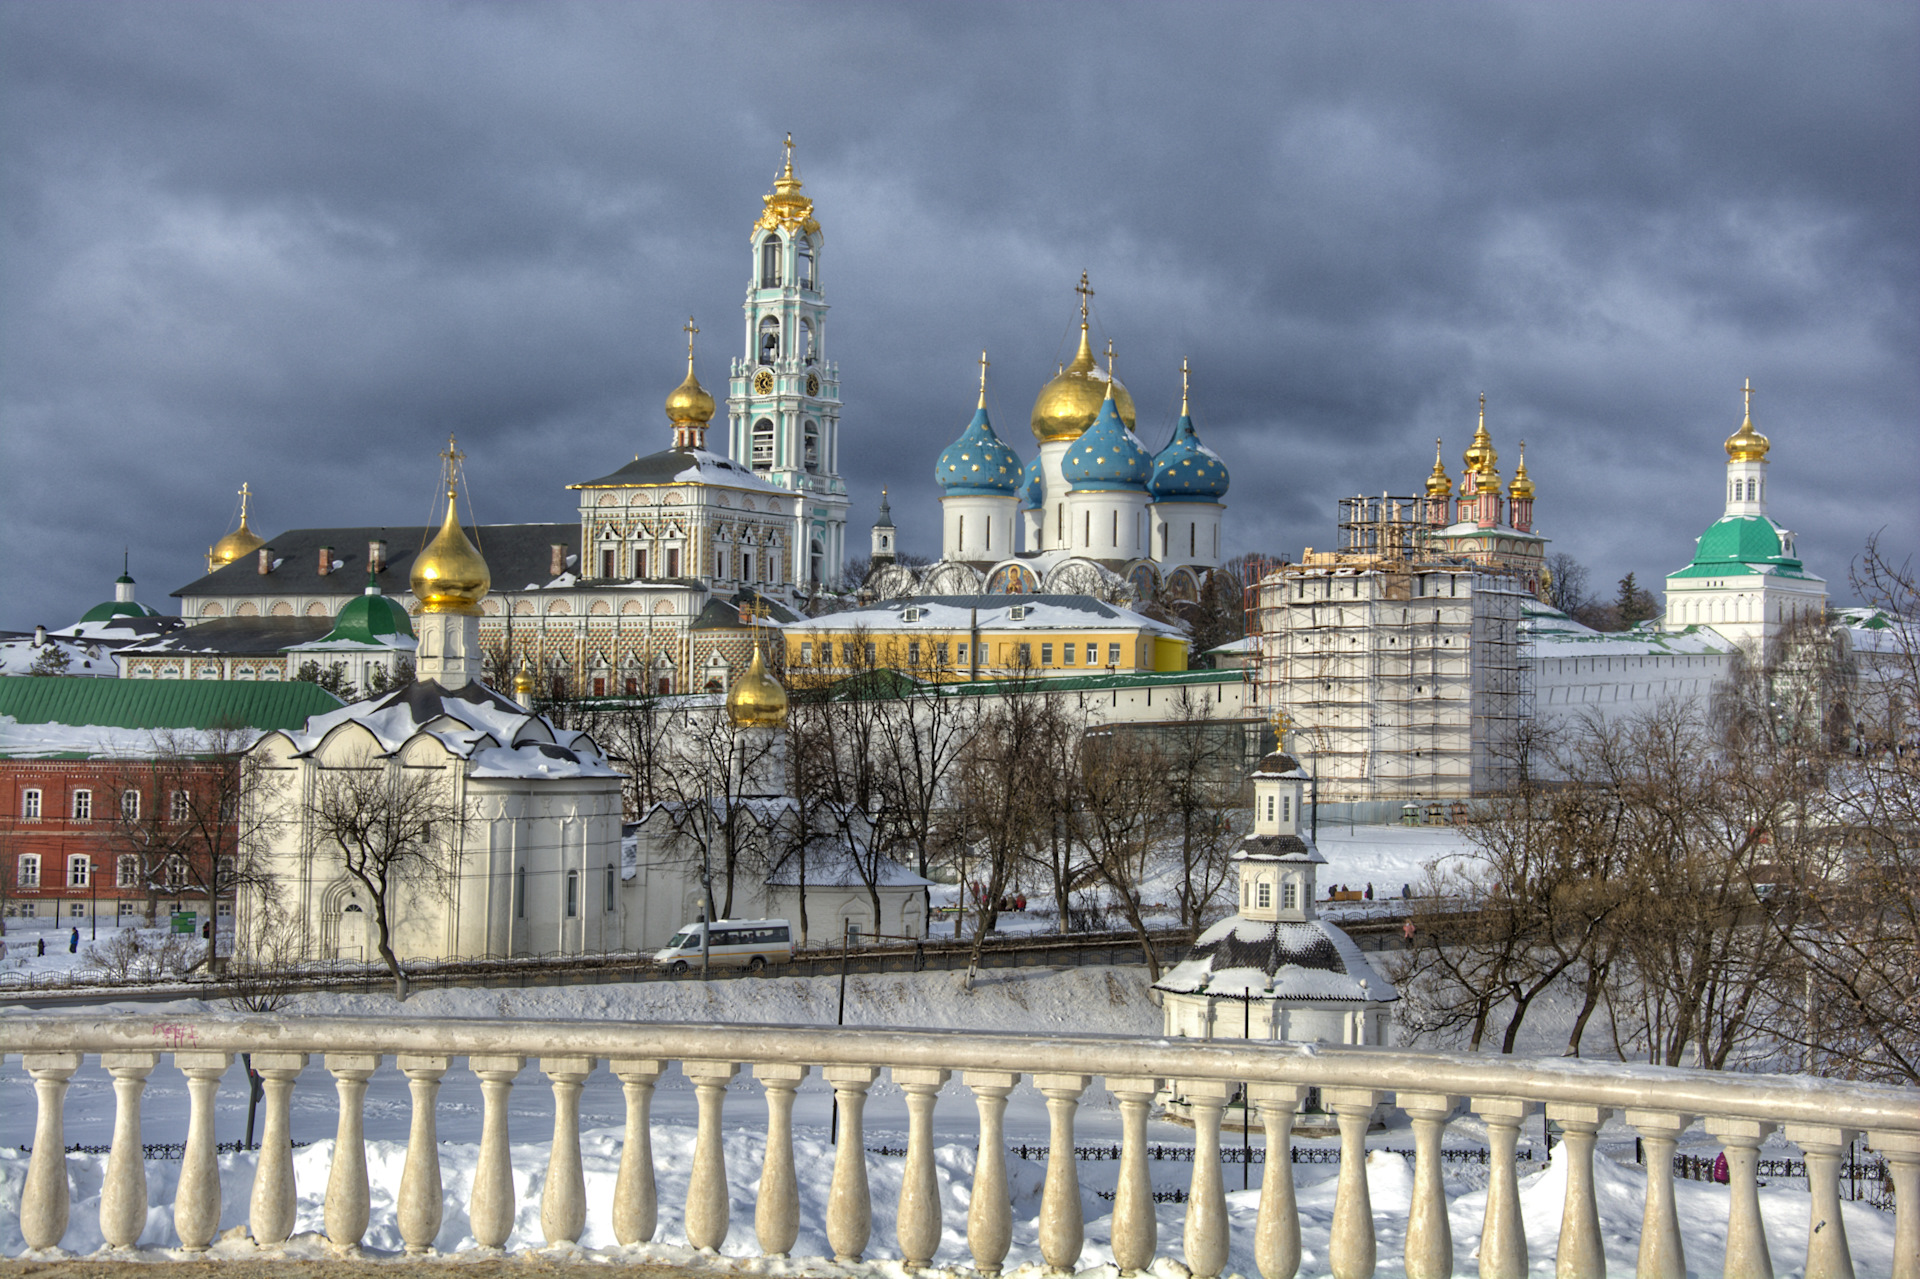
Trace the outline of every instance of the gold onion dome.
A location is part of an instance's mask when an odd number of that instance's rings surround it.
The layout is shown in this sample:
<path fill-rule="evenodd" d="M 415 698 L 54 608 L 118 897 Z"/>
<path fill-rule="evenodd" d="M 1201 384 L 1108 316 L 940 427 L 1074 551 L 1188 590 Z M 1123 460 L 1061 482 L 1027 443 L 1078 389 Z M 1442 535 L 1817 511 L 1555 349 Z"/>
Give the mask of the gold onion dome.
<path fill-rule="evenodd" d="M 234 562 L 256 551 L 267 543 L 248 526 L 248 504 L 250 496 L 250 488 L 244 483 L 240 492 L 241 500 L 240 522 L 238 528 L 219 539 L 208 551 L 209 572 Z"/>
<path fill-rule="evenodd" d="M 1485 411 L 1485 396 L 1483 392 L 1480 397 L 1480 408 L 1477 428 L 1470 445 L 1463 455 L 1463 472 L 1470 474 L 1494 471 L 1497 465 L 1497 454 L 1486 426 Z"/>
<path fill-rule="evenodd" d="M 1453 487 L 1451 479 L 1446 470 L 1441 456 L 1442 444 L 1441 439 L 1436 439 L 1436 457 L 1433 469 L 1426 482 L 1426 493 L 1429 498 L 1445 498 L 1451 495 Z"/>
<path fill-rule="evenodd" d="M 1740 428 L 1725 441 L 1725 448 L 1731 461 L 1743 462 L 1764 460 L 1770 448 L 1770 442 L 1766 436 L 1756 431 L 1752 425 L 1751 404 L 1752 388 L 1749 380 L 1744 388 L 1745 404 L 1745 415 Z"/>
<path fill-rule="evenodd" d="M 458 490 L 450 483 L 447 490 L 447 510 L 440 530 L 414 562 L 410 576 L 411 589 L 426 613 L 477 614 L 490 586 L 490 573 L 484 560 L 465 534 L 458 520 L 456 500 Z"/>
<path fill-rule="evenodd" d="M 783 228 L 790 232 L 797 230 L 810 235 L 818 231 L 820 226 L 813 216 L 813 205 L 811 199 L 802 194 L 802 184 L 793 170 L 793 143 L 790 132 L 785 139 L 785 161 L 782 175 L 774 182 L 775 192 L 762 196 L 764 208 L 754 227 L 758 232 Z"/>
<path fill-rule="evenodd" d="M 788 712 L 788 696 L 781 684 L 767 671 L 760 646 L 756 645 L 748 670 L 735 682 L 726 699 L 726 709 L 730 721 L 734 727 L 779 727 L 785 722 Z"/>
<path fill-rule="evenodd" d="M 1039 442 L 1075 440 L 1093 424 L 1107 395 L 1110 374 L 1098 368 L 1091 346 L 1088 325 L 1083 319 L 1078 350 L 1071 362 L 1043 387 L 1035 402 L 1030 423 L 1033 435 Z M 1117 413 L 1128 431 L 1134 430 L 1136 421 L 1134 402 L 1123 384 L 1113 378 L 1112 387 Z"/>
<path fill-rule="evenodd" d="M 1513 480 L 1509 486 L 1509 496 L 1518 499 L 1532 499 L 1534 495 L 1534 487 L 1527 473 L 1524 453 L 1525 445 L 1524 439 L 1520 444 L 1520 454 Z"/>
<path fill-rule="evenodd" d="M 523 655 L 513 680 L 514 700 L 524 707 L 529 705 L 533 694 L 534 683 L 529 659 Z"/>
<path fill-rule="evenodd" d="M 694 374 L 692 353 L 689 349 L 686 377 L 665 399 L 665 410 L 670 421 L 676 424 L 708 424 L 715 411 L 715 401 L 699 382 Z"/>

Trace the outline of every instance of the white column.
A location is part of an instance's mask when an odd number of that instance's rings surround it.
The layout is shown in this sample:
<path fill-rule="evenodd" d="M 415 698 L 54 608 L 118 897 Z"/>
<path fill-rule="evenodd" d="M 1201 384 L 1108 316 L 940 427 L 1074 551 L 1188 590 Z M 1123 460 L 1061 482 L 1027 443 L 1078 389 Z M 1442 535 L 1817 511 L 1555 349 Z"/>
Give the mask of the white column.
<path fill-rule="evenodd" d="M 1322 1102 L 1335 1114 L 1341 1136 L 1341 1151 L 1329 1251 L 1330 1269 L 1334 1279 L 1369 1279 L 1376 1267 L 1376 1239 L 1365 1168 L 1365 1136 L 1381 1094 L 1372 1090 L 1345 1088 L 1322 1089 Z"/>
<path fill-rule="evenodd" d="M 698 1107 L 696 1144 L 685 1215 L 685 1229 L 690 1247 L 716 1253 L 726 1239 L 730 1218 L 730 1205 L 723 1144 L 722 1117 L 726 1087 L 738 1072 L 738 1064 L 729 1062 L 690 1060 L 682 1063 L 683 1073 L 694 1083 Z"/>
<path fill-rule="evenodd" d="M 1629 1109 L 1624 1112 L 1625 1121 L 1641 1135 L 1647 1170 L 1647 1185 L 1637 1269 L 1638 1279 L 1686 1279 L 1684 1249 L 1675 1206 L 1673 1179 L 1673 1157 L 1679 1136 L 1693 1122 L 1690 1115 L 1659 1111 Z"/>
<path fill-rule="evenodd" d="M 1479 1254 L 1479 1272 L 1483 1279 L 1524 1279 L 1528 1268 L 1527 1246 L 1521 1211 L 1515 1162 L 1519 1127 L 1533 1107 L 1532 1103 L 1515 1099 L 1474 1097 L 1470 1107 L 1487 1125 L 1489 1148 L 1489 1182 Z"/>
<path fill-rule="evenodd" d="M 148 1203 L 141 1126 L 141 1100 L 146 1080 L 159 1061 L 158 1053 L 104 1053 L 100 1061 L 112 1076 L 116 1102 L 114 1133 L 102 1189 L 99 1215 L 102 1237 L 112 1249 L 121 1250 L 134 1247 L 146 1224 Z"/>
<path fill-rule="evenodd" d="M 1453 1273 L 1453 1247 L 1441 1166 L 1441 1149 L 1446 1128 L 1460 1098 L 1441 1094 L 1401 1092 L 1396 1095 L 1396 1104 L 1408 1115 L 1414 1131 L 1415 1165 L 1405 1249 L 1406 1279 L 1450 1279 Z"/>
<path fill-rule="evenodd" d="M 1017 1084 L 1018 1074 L 986 1071 L 964 1071 L 962 1080 L 975 1094 L 980 1127 L 975 1171 L 968 1216 L 968 1241 L 975 1268 L 984 1276 L 999 1275 L 1010 1244 L 1011 1208 L 1006 1168 L 1003 1120 L 1008 1095 Z"/>
<path fill-rule="evenodd" d="M 1774 1124 L 1744 1119 L 1708 1117 L 1703 1124 L 1707 1132 L 1723 1141 L 1728 1167 L 1729 1210 L 1724 1273 L 1727 1279 L 1773 1279 L 1774 1273 L 1759 1206 L 1757 1179 L 1758 1148 L 1774 1130 Z"/>
<path fill-rule="evenodd" d="M 823 1076 L 833 1086 L 838 1110 L 838 1134 L 828 1203 L 827 1234 L 836 1261 L 843 1263 L 860 1261 L 871 1236 L 871 1204 L 864 1145 L 863 1112 L 867 1090 L 878 1076 L 877 1067 L 837 1066 L 824 1069 Z"/>
<path fill-rule="evenodd" d="M 1920 1133 L 1873 1133 L 1870 1137 L 1871 1147 L 1887 1157 L 1895 1196 L 1895 1238 L 1891 1279 L 1920 1279 Z"/>
<path fill-rule="evenodd" d="M 791 1062 L 756 1064 L 751 1073 L 763 1084 L 768 1110 L 768 1128 L 760 1186 L 756 1197 L 755 1230 L 762 1252 L 769 1256 L 787 1258 L 798 1235 L 799 1208 L 792 1138 L 792 1113 L 797 1089 L 810 1067 Z"/>
<path fill-rule="evenodd" d="M 364 1145 L 364 1098 L 369 1078 L 381 1065 L 382 1056 L 369 1054 L 326 1054 L 323 1062 L 336 1081 L 339 1109 L 335 1144 L 323 1208 L 325 1233 L 335 1248 L 357 1253 L 369 1221 L 370 1197 Z"/>
<path fill-rule="evenodd" d="M 1784 1131 L 1787 1139 L 1802 1147 L 1809 1180 L 1810 1212 L 1805 1279 L 1853 1279 L 1854 1273 L 1840 1205 L 1838 1182 L 1840 1160 L 1858 1134 L 1834 1126 L 1789 1124 Z"/>
<path fill-rule="evenodd" d="M 175 1224 L 182 1251 L 205 1251 L 217 1232 L 221 1209 L 221 1197 L 214 1126 L 214 1100 L 220 1080 L 232 1064 L 233 1054 L 216 1052 L 175 1052 L 173 1064 L 187 1076 L 189 1096 L 189 1128 L 175 1200 Z"/>
<path fill-rule="evenodd" d="M 610 1070 L 622 1083 L 626 1115 L 623 1149 L 614 1191 L 613 1222 L 616 1241 L 625 1246 L 652 1241 L 657 1227 L 657 1193 L 650 1141 L 650 1105 L 655 1084 L 665 1067 L 665 1061 L 650 1059 L 612 1060 Z"/>
<path fill-rule="evenodd" d="M 307 1053 L 253 1053 L 251 1067 L 263 1080 L 265 1114 L 261 1142 L 250 1204 L 250 1228 L 256 1246 L 282 1245 L 291 1234 L 295 1219 L 296 1193 L 290 1132 L 290 1100 L 295 1081 L 308 1062 Z"/>
<path fill-rule="evenodd" d="M 1052 1271 L 1073 1274 L 1084 1246 L 1084 1225 L 1074 1141 L 1074 1118 L 1079 1098 L 1092 1079 L 1088 1075 L 1036 1074 L 1033 1081 L 1045 1097 L 1050 1119 L 1050 1143 L 1038 1233 L 1043 1258 Z"/>
<path fill-rule="evenodd" d="M 1264 1123 L 1266 1155 L 1255 1235 L 1255 1260 L 1263 1279 L 1293 1279 L 1301 1260 L 1301 1245 L 1291 1157 L 1291 1132 L 1295 1113 L 1307 1090 L 1300 1085 L 1252 1084 L 1248 1092 Z"/>
<path fill-rule="evenodd" d="M 1562 1133 L 1561 1153 L 1557 1157 L 1567 1161 L 1566 1187 L 1556 1260 L 1556 1279 L 1606 1279 L 1606 1261 L 1597 1213 L 1592 1160 L 1598 1132 L 1612 1112 L 1607 1108 L 1553 1102 L 1546 1107 L 1546 1117 L 1559 1125 Z"/>
<path fill-rule="evenodd" d="M 1112 1248 L 1115 1264 L 1125 1276 L 1142 1273 L 1152 1262 L 1157 1244 L 1157 1222 L 1146 1150 L 1147 1119 L 1160 1082 L 1157 1078 L 1107 1077 L 1105 1087 L 1119 1102 L 1123 1128 L 1122 1152 L 1112 1218 Z"/>
<path fill-rule="evenodd" d="M 1183 1081 L 1180 1088 L 1190 1106 L 1195 1126 L 1195 1149 L 1183 1241 L 1186 1264 L 1195 1279 L 1212 1279 L 1223 1269 L 1228 1257 L 1228 1229 L 1220 1160 L 1220 1133 L 1222 1113 L 1232 1088 L 1223 1081 Z"/>
<path fill-rule="evenodd" d="M 34 1144 L 20 1200 L 20 1223 L 27 1249 L 36 1252 L 57 1246 L 66 1233 L 69 1215 L 70 1189 L 64 1140 L 63 1107 L 69 1079 L 81 1064 L 83 1054 L 70 1052 L 24 1054 L 22 1063 L 34 1082 L 37 1108 Z"/>
<path fill-rule="evenodd" d="M 442 1222 L 444 1208 L 435 1110 L 438 1088 L 450 1062 L 447 1056 L 399 1054 L 395 1062 L 408 1078 L 412 1107 L 408 1144 L 396 1205 L 398 1227 L 407 1253 L 417 1255 L 429 1252 Z"/>
<path fill-rule="evenodd" d="M 481 1135 L 469 1205 L 470 1224 L 478 1248 L 499 1251 L 511 1235 L 516 1215 L 517 1202 L 512 1179 L 509 1132 L 510 1094 L 514 1081 L 526 1064 L 522 1056 L 469 1056 L 468 1068 L 480 1081 L 483 1109 Z"/>
<path fill-rule="evenodd" d="M 586 1206 L 579 1133 L 579 1099 L 584 1080 L 598 1067 L 598 1059 L 587 1057 L 542 1057 L 540 1067 L 550 1080 L 555 1107 L 548 1173 L 542 1196 L 541 1219 L 543 1233 L 549 1246 L 577 1243 L 585 1222 Z"/>
<path fill-rule="evenodd" d="M 904 1264 L 911 1269 L 927 1268 L 938 1248 L 940 1237 L 940 1194 L 935 1164 L 932 1118 L 939 1090 L 951 1076 L 947 1070 L 897 1067 L 891 1069 L 892 1080 L 904 1090 L 909 1114 L 909 1132 L 902 1190 L 897 1211 L 897 1236 Z"/>

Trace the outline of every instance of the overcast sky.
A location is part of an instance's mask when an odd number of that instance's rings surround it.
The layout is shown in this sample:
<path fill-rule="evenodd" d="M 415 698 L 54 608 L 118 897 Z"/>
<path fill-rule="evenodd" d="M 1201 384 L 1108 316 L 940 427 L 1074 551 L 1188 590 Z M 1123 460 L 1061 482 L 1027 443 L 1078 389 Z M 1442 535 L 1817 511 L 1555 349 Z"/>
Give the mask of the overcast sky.
<path fill-rule="evenodd" d="M 1194 419 L 1231 468 L 1227 549 L 1291 554 L 1332 543 L 1337 496 L 1415 488 L 1441 435 L 1456 479 L 1482 390 L 1506 477 L 1525 437 L 1540 529 L 1606 588 L 1629 569 L 1650 583 L 1682 564 L 1721 505 L 1724 438 L 1739 424 L 1741 380 L 1754 380 L 1756 425 L 1773 438 L 1772 509 L 1843 600 L 1848 564 L 1875 529 L 1903 555 L 1920 542 L 1920 182 L 1920 6 L 1899 4 L 1313 5 L 136 4 L 0 3 L 0 627 L 65 624 L 109 593 L 125 545 L 147 604 L 203 573 L 205 547 L 231 527 L 240 482 L 257 492 L 256 530 L 424 521 L 446 433 L 459 433 L 482 521 L 571 520 L 565 488 L 669 442 L 660 402 L 680 376 L 684 318 L 700 319 L 700 376 L 716 392 L 741 341 L 749 232 L 789 131 L 827 241 L 820 268 L 844 399 L 842 463 L 855 506 L 848 544 L 862 552 L 880 487 L 890 487 L 905 550 L 938 554 L 934 456 L 969 420 L 981 348 L 993 358 L 990 407 L 1001 436 L 1028 457 L 1032 398 L 1070 348 L 1078 273 L 1094 280 L 1097 336 L 1113 338 L 1150 448 L 1178 414 L 1180 359 L 1192 360 Z"/>

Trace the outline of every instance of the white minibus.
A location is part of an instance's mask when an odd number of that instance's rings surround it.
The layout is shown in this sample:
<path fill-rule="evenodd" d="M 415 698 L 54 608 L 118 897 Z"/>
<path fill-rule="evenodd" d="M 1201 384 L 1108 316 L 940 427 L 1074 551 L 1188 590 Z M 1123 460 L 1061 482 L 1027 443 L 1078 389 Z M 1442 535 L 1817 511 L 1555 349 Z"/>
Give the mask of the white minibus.
<path fill-rule="evenodd" d="M 709 957 L 713 967 L 744 967 L 756 972 L 764 970 L 769 963 L 784 964 L 792 960 L 791 932 L 788 921 L 781 919 L 721 920 L 713 923 Z M 665 966 L 674 974 L 683 973 L 700 963 L 705 923 L 697 922 L 685 925 L 653 957 L 654 962 Z"/>

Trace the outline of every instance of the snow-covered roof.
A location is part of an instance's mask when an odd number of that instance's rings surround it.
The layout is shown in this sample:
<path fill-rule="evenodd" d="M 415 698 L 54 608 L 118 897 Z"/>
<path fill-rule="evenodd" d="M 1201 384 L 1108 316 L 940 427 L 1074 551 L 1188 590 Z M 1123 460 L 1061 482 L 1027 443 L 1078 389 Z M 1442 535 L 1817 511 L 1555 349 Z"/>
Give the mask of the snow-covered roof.
<path fill-rule="evenodd" d="M 1719 656 L 1733 652 L 1733 645 L 1708 626 L 1691 626 L 1678 631 L 1661 631 L 1649 624 L 1624 633 L 1599 632 L 1580 623 L 1553 607 L 1530 599 L 1523 603 L 1522 629 L 1532 640 L 1535 658 L 1698 655 Z"/>
<path fill-rule="evenodd" d="M 1176 628 L 1126 608 L 1079 595 L 993 595 L 919 596 L 877 603 L 871 607 L 827 615 L 801 623 L 801 629 L 828 632 L 922 627 L 934 631 L 968 630 L 977 612 L 979 625 L 997 630 L 1082 631 L 1091 628 L 1127 628 L 1184 639 L 1183 634 Z M 916 610 L 914 622 L 906 619 L 908 609 Z M 1018 618 L 1012 614 L 1015 609 L 1023 610 Z"/>
<path fill-rule="evenodd" d="M 50 635 L 44 645 L 35 645 L 30 637 L 0 641 L 0 676 L 29 676 L 35 662 L 48 650 L 64 653 L 69 661 L 63 673 L 72 676 L 118 677 L 119 669 L 112 655 L 95 644 L 55 639 Z"/>
<path fill-rule="evenodd" d="M 1256 997 L 1282 1002 L 1391 1002 L 1398 999 L 1397 989 L 1375 971 L 1345 932 L 1323 921 L 1256 921 L 1235 915 L 1206 930 L 1184 959 L 1169 970 L 1153 988 L 1172 993 Z"/>
<path fill-rule="evenodd" d="M 1314 845 L 1296 835 L 1267 835 L 1249 834 L 1230 856 L 1230 860 L 1237 861 L 1251 860 L 1301 862 L 1315 864 L 1326 864 L 1326 860 Z"/>
<path fill-rule="evenodd" d="M 810 849 L 805 866 L 805 882 L 808 888 L 865 888 L 866 880 L 854 859 L 842 846 Z M 883 856 L 873 855 L 867 868 L 874 877 L 878 888 L 911 888 L 932 886 L 935 882 L 922 877 L 901 864 Z M 800 868 L 796 860 L 788 858 L 767 875 L 765 883 L 776 887 L 796 887 L 801 883 Z"/>
<path fill-rule="evenodd" d="M 789 491 L 772 484 L 748 468 L 725 456 L 702 449 L 667 449 L 638 458 L 610 474 L 597 479 L 569 485 L 570 489 L 645 487 L 683 483 L 716 485 L 779 497 L 791 497 Z"/>
<path fill-rule="evenodd" d="M 436 740 L 452 755 L 470 761 L 469 777 L 547 779 L 619 776 L 587 733 L 557 728 L 543 716 L 533 714 L 476 681 L 450 692 L 432 680 L 422 680 L 383 696 L 309 718 L 304 728 L 284 733 L 301 755 L 314 751 L 330 734 L 350 724 L 366 729 L 389 755 L 422 733 Z"/>

